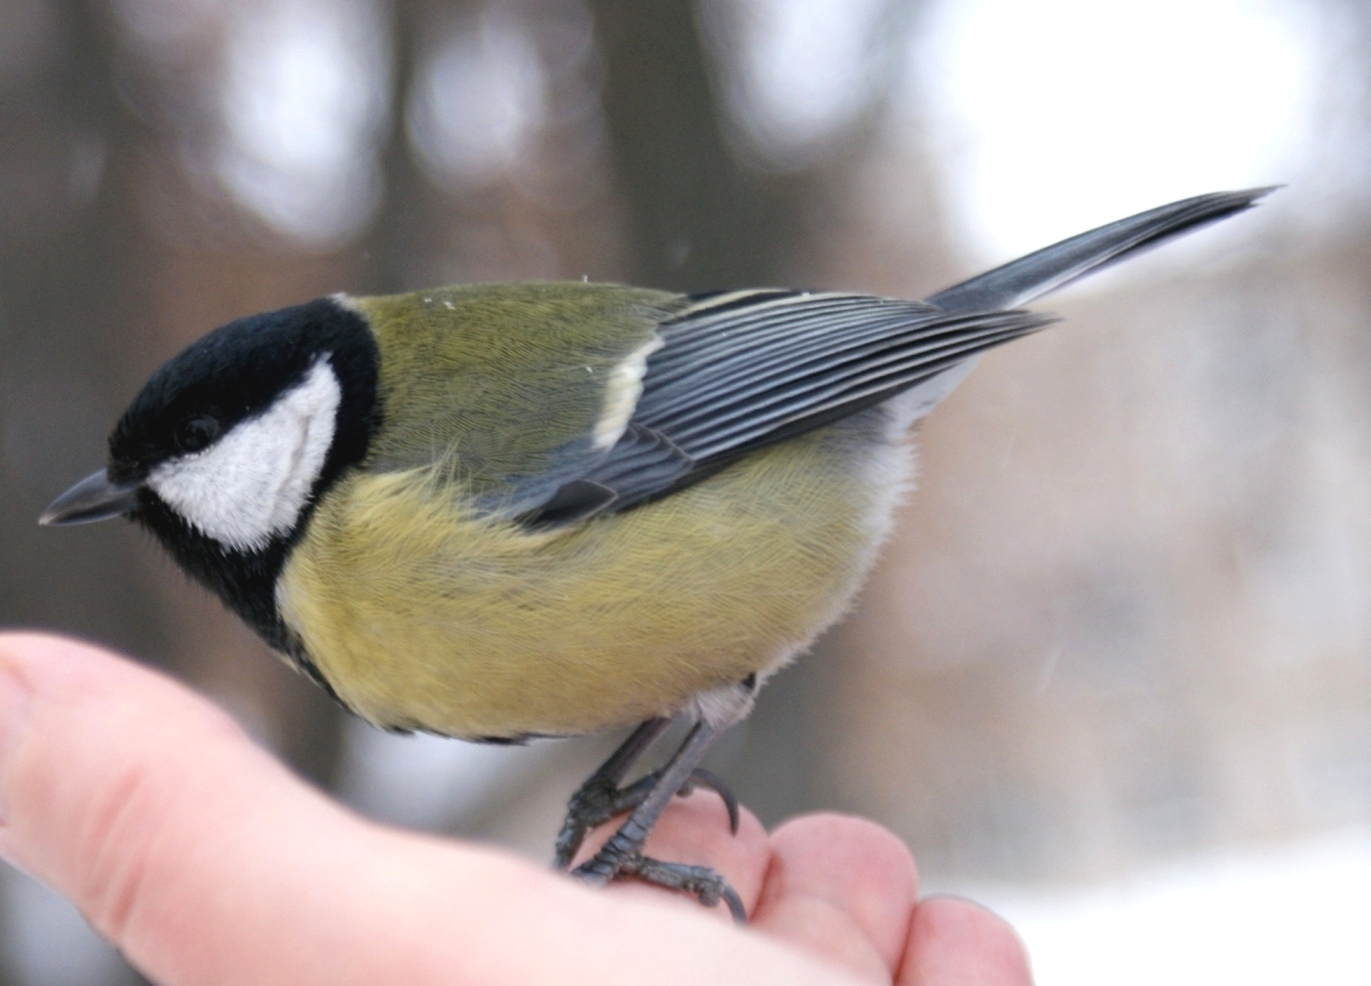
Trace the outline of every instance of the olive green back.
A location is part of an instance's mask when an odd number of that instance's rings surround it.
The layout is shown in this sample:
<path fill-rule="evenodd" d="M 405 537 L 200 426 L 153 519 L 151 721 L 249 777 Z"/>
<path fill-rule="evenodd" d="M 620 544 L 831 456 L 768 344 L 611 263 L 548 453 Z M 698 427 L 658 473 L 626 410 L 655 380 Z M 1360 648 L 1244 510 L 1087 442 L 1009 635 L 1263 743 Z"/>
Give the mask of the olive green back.
<path fill-rule="evenodd" d="M 662 292 L 579 282 L 532 283 L 456 286 L 402 295 L 359 298 L 351 302 L 369 321 L 380 350 L 379 387 L 384 415 L 365 467 L 370 471 L 392 471 L 439 463 L 479 499 L 514 504 L 543 496 L 597 453 L 594 430 L 606 412 L 616 368 L 652 345 L 660 321 L 686 304 L 682 297 Z"/>

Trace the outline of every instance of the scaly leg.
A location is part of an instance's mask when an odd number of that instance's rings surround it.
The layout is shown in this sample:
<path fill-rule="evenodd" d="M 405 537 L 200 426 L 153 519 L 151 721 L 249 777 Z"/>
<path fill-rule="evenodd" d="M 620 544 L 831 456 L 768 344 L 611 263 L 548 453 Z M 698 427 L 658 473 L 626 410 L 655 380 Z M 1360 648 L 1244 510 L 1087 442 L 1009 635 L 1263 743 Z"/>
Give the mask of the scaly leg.
<path fill-rule="evenodd" d="M 660 772 L 630 816 L 591 859 L 574 870 L 575 875 L 595 885 L 602 885 L 616 878 L 631 877 L 663 887 L 694 893 L 705 906 L 712 906 L 722 899 L 726 902 L 735 920 L 741 923 L 746 920 L 746 912 L 738 895 L 718 873 L 706 867 L 664 862 L 643 856 L 642 848 L 652 828 L 668 804 L 696 776 L 697 766 L 721 730 L 702 720 L 695 725 L 678 751 Z M 611 759 L 617 768 L 619 755 L 626 752 L 634 760 L 662 729 L 651 720 L 639 728 Z M 635 743 L 652 729 L 657 730 L 648 739 Z M 563 842 L 559 838 L 559 861 Z"/>
<path fill-rule="evenodd" d="M 633 765 L 651 744 L 669 726 L 669 720 L 661 717 L 645 720 L 627 738 L 581 786 L 570 799 L 566 818 L 556 840 L 554 866 L 566 871 L 580 846 L 586 833 L 621 810 L 615 800 L 620 792 L 620 784 Z"/>
<path fill-rule="evenodd" d="M 659 781 L 662 771 L 654 771 L 625 788 L 621 786 L 624 777 L 647 748 L 669 726 L 669 719 L 656 718 L 644 721 L 580 787 L 570 799 L 566 818 L 556 840 L 554 868 L 567 870 L 588 832 L 616 815 L 640 806 Z M 715 774 L 697 767 L 678 791 L 684 796 L 697 786 L 719 793 L 727 809 L 731 831 L 736 834 L 739 823 L 739 805 L 733 794 Z"/>

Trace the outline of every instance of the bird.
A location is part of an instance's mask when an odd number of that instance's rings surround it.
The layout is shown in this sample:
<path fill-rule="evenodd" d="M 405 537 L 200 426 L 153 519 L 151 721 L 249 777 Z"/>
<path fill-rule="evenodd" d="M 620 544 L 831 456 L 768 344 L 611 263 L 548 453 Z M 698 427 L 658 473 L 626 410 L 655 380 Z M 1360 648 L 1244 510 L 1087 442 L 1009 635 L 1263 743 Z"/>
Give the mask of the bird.
<path fill-rule="evenodd" d="M 908 430 L 963 380 L 982 353 L 1054 322 L 1023 304 L 1175 236 L 1248 210 L 1270 187 L 1191 197 L 1085 232 L 916 301 L 837 292 L 768 288 L 688 294 L 580 281 L 459 285 L 390 296 L 334 295 L 235 320 L 198 339 L 155 371 L 112 429 L 105 466 L 58 497 L 39 520 L 49 526 L 127 517 L 150 532 L 188 573 L 347 709 L 380 728 L 499 743 L 637 727 L 573 795 L 556 842 L 555 865 L 568 871 L 588 831 L 626 811 L 627 819 L 574 874 L 593 885 L 630 877 L 688 893 L 745 921 L 741 899 L 715 870 L 645 856 L 646 837 L 671 799 L 695 785 L 718 789 L 737 828 L 737 799 L 699 764 L 717 736 L 749 714 L 759 688 L 845 612 L 891 528 L 893 511 L 912 485 Z M 625 783 L 646 750 L 679 718 L 689 723 L 685 739 L 660 768 Z"/>

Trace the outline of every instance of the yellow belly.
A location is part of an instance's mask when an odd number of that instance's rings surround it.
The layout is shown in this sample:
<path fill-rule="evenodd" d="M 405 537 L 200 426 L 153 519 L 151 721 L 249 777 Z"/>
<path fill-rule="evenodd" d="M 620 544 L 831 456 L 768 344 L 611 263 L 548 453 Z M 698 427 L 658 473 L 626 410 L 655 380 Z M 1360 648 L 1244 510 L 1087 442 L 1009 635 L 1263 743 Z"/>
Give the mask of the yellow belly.
<path fill-rule="evenodd" d="M 349 475 L 323 499 L 278 582 L 278 605 L 319 670 L 348 705 L 375 724 L 470 737 L 581 733 L 677 712 L 697 693 L 775 668 L 839 616 L 871 561 L 903 479 L 886 449 L 860 456 L 838 453 L 832 431 L 803 437 L 754 455 L 700 484 L 646 506 L 560 530 L 534 532 L 474 515 L 456 487 L 437 484 L 427 472 Z"/>

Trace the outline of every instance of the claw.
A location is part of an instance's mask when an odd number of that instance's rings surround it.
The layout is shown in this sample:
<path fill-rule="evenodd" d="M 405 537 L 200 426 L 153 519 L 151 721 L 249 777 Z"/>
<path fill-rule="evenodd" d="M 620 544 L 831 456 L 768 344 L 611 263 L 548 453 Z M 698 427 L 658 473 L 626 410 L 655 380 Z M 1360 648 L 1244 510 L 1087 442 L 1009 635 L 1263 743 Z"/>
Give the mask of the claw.
<path fill-rule="evenodd" d="M 693 894 L 703 906 L 712 908 L 723 900 L 736 924 L 746 924 L 747 913 L 739 895 L 719 873 L 707 867 L 667 862 L 644 856 L 641 851 L 610 841 L 597 855 L 573 871 L 574 876 L 598 886 L 622 878 L 631 878 L 659 887 Z"/>
<path fill-rule="evenodd" d="M 639 855 L 632 874 L 633 878 L 661 887 L 693 893 L 704 907 L 712 908 L 724 900 L 736 924 L 747 924 L 747 913 L 740 897 L 727 881 L 715 871 L 706 867 L 666 862 Z"/>
<path fill-rule="evenodd" d="M 696 768 L 680 791 L 681 795 L 689 794 L 695 786 L 714 791 L 722 799 L 727 811 L 731 835 L 737 835 L 740 823 L 740 808 L 737 798 L 724 782 L 714 773 L 703 768 Z"/>
<path fill-rule="evenodd" d="M 653 790 L 661 776 L 660 770 L 648 774 L 628 786 L 620 788 L 594 778 L 575 793 L 569 803 L 566 818 L 555 842 L 554 868 L 564 871 L 569 868 L 587 833 L 612 818 L 639 806 Z M 713 791 L 723 800 L 727 812 L 731 834 L 736 835 L 740 824 L 739 802 L 727 785 L 715 773 L 696 767 L 678 793 L 682 796 L 688 795 L 697 787 Z"/>

